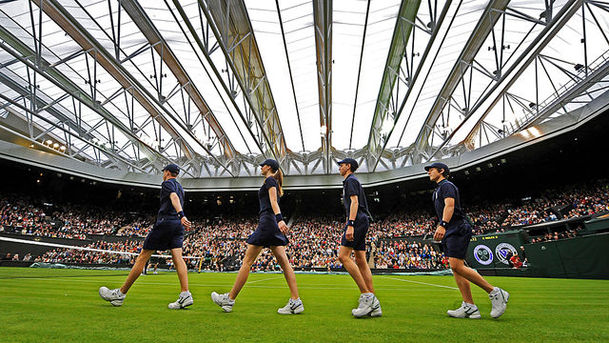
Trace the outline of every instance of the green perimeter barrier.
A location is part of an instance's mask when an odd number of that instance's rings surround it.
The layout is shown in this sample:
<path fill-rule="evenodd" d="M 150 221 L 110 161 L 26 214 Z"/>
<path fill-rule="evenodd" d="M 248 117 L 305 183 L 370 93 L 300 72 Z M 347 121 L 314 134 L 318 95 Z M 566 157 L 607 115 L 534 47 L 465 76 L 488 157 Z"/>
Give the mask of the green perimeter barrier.
<path fill-rule="evenodd" d="M 573 238 L 529 244 L 523 244 L 526 240 L 524 231 L 513 231 L 471 237 L 466 258 L 467 263 L 484 275 L 519 276 L 566 278 L 590 278 L 609 279 L 609 232 L 580 236 Z M 521 255 L 520 245 L 524 246 L 528 267 L 520 269 L 514 269 L 510 268 L 505 257 L 507 252 L 511 251 Z"/>
<path fill-rule="evenodd" d="M 529 262 L 529 266 L 532 276 L 570 278 L 594 278 L 609 279 L 609 233 L 597 234 L 553 241 L 530 244 L 525 245 L 526 254 Z"/>

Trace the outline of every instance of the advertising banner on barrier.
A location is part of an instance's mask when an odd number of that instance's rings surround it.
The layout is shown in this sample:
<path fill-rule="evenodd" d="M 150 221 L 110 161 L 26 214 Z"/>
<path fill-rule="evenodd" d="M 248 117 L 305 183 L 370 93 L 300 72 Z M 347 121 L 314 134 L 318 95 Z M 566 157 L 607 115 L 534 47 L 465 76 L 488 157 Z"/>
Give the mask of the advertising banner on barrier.
<path fill-rule="evenodd" d="M 522 232 L 518 231 L 510 231 L 512 232 L 497 233 L 485 235 L 475 236 L 471 238 L 466 259 L 467 263 L 472 267 L 476 269 L 484 269 L 509 268 L 508 257 L 510 255 L 520 254 L 520 248 L 523 244 Z"/>

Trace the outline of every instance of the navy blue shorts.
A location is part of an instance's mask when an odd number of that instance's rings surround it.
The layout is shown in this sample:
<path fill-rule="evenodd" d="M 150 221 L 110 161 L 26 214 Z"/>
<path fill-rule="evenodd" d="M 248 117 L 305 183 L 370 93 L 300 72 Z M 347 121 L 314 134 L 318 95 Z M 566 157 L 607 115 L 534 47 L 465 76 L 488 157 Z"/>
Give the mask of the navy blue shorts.
<path fill-rule="evenodd" d="M 251 245 L 267 247 L 274 246 L 284 246 L 288 244 L 288 238 L 280 231 L 274 214 L 268 210 L 260 214 L 259 224 L 254 233 L 249 236 L 246 242 Z"/>
<path fill-rule="evenodd" d="M 445 256 L 450 257 L 461 259 L 465 259 L 466 254 L 468 246 L 472 236 L 472 231 L 471 227 L 467 222 L 459 223 L 459 226 L 454 228 L 447 228 L 447 234 L 442 241 L 441 246 Z"/>
<path fill-rule="evenodd" d="M 144 242 L 143 249 L 150 250 L 166 250 L 178 248 L 182 248 L 183 244 L 184 229 L 180 220 L 177 218 L 159 218 L 152 229 L 148 234 Z"/>
<path fill-rule="evenodd" d="M 365 241 L 369 226 L 369 219 L 366 215 L 362 215 L 357 217 L 355 221 L 354 230 L 353 241 L 347 241 L 346 236 L 347 225 L 346 224 L 343 230 L 343 234 L 341 240 L 341 245 L 347 247 L 353 248 L 355 250 L 361 250 L 366 251 L 366 246 Z"/>

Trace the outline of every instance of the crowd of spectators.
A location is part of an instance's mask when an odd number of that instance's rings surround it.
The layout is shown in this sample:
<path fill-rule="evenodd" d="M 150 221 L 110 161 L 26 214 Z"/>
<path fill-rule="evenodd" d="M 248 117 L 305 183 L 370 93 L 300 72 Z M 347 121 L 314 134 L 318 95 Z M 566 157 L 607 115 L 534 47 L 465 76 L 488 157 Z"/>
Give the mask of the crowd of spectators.
<path fill-rule="evenodd" d="M 144 237 L 151 228 L 154 218 L 132 213 L 100 210 L 83 206 L 53 206 L 48 204 L 38 205 L 24 198 L 0 196 L 0 231 L 19 233 L 24 235 L 79 239 L 86 239 L 100 235 L 123 236 L 127 238 Z M 474 233 L 479 234 L 506 231 L 520 226 L 609 212 L 609 192 L 606 185 L 597 185 L 559 191 L 551 190 L 532 199 L 526 198 L 514 203 L 489 204 L 466 207 L 468 216 L 474 223 Z M 417 210 L 406 213 L 395 213 L 384 217 L 379 215 L 379 220 L 371 224 L 368 235 L 372 247 L 368 252 L 372 254 L 371 262 L 378 268 L 421 269 L 437 269 L 446 266 L 442 255 L 431 246 L 401 239 L 405 237 L 431 238 L 436 226 L 436 218 L 432 213 Z M 257 226 L 257 217 L 232 217 L 228 219 L 191 218 L 194 228 L 187 235 L 184 243 L 185 255 L 202 257 L 201 268 L 211 270 L 235 270 L 240 266 L 246 247 L 245 241 Z M 290 261 L 295 268 L 307 270 L 315 268 L 333 269 L 341 267 L 337 257 L 344 221 L 341 217 L 310 217 L 296 217 L 290 225 L 288 253 Z M 55 249 L 35 258 L 36 261 L 49 262 L 105 263 L 129 263 L 132 259 L 126 255 L 59 249 Z M 111 243 L 104 241 L 92 243 L 88 247 L 118 251 L 138 252 L 142 241 L 126 239 L 122 242 Z M 265 250 L 253 266 L 255 270 L 278 270 L 279 267 L 269 251 Z M 532 238 L 532 242 L 537 242 L 575 237 L 577 230 L 550 233 Z M 198 268 L 199 259 L 186 261 L 191 268 Z"/>
<path fill-rule="evenodd" d="M 137 214 L 105 210 L 101 211 L 96 208 L 72 205 L 56 206 L 49 204 L 38 206 L 25 198 L 5 197 L 0 197 L 0 231 L 12 232 L 31 236 L 76 239 L 84 240 L 93 235 L 110 235 L 132 237 L 145 237 L 152 226 L 153 218 L 147 219 Z"/>
<path fill-rule="evenodd" d="M 555 241 L 561 239 L 565 239 L 572 238 L 576 237 L 578 232 L 583 228 L 578 227 L 574 229 L 563 230 L 559 231 L 555 230 L 551 232 L 538 236 L 531 238 L 531 243 L 536 243 L 550 241 Z"/>
<path fill-rule="evenodd" d="M 419 243 L 414 241 L 400 240 L 381 240 L 376 248 L 374 255 L 374 262 L 375 268 L 384 269 L 443 269 L 448 267 L 448 260 L 444 255 L 427 244 Z"/>

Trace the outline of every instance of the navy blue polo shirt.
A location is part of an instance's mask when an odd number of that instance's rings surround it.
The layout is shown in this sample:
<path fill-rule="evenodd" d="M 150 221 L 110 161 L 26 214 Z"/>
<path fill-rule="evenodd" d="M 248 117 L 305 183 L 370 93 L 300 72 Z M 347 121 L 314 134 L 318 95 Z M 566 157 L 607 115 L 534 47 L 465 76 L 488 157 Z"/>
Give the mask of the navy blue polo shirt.
<path fill-rule="evenodd" d="M 354 195 L 358 196 L 358 212 L 356 217 L 362 214 L 369 214 L 368 207 L 366 197 L 363 189 L 360 182 L 354 175 L 355 174 L 350 174 L 343 182 L 343 197 L 346 214 L 347 219 L 349 219 L 351 202 L 351 198 L 350 197 Z"/>
<path fill-rule="evenodd" d="M 455 201 L 454 212 L 448 224 L 447 230 L 448 232 L 449 228 L 455 227 L 463 221 L 464 215 L 460 204 L 460 200 L 458 188 L 451 182 L 445 179 L 437 183 L 437 187 L 433 194 L 434 205 L 439 221 L 442 221 L 443 213 L 445 205 L 445 198 L 453 198 Z"/>
<path fill-rule="evenodd" d="M 278 205 L 280 200 L 280 196 L 279 185 L 276 179 L 270 176 L 265 179 L 264 183 L 259 190 L 258 194 L 260 210 L 259 213 L 266 212 L 264 211 L 269 211 L 273 212 L 268 191 L 271 188 L 276 188 L 277 199 Z"/>
<path fill-rule="evenodd" d="M 163 182 L 161 186 L 160 197 L 160 208 L 158 213 L 158 217 L 177 217 L 177 213 L 171 202 L 170 195 L 172 193 L 176 193 L 179 198 L 182 209 L 184 205 L 184 191 L 182 187 L 174 177 L 168 180 Z"/>

